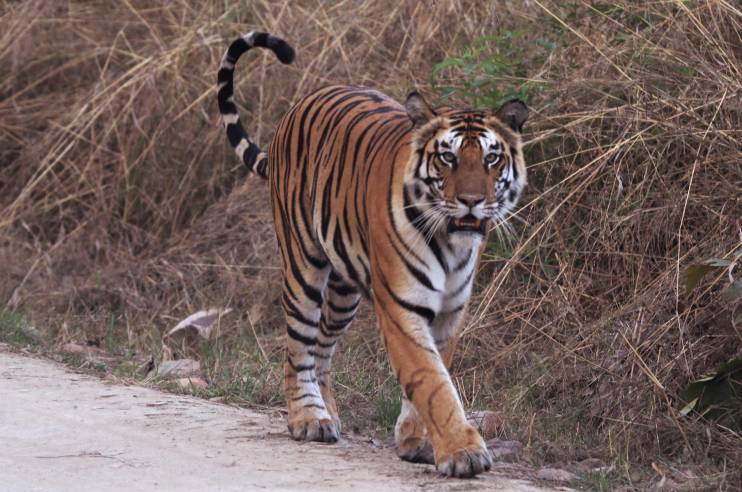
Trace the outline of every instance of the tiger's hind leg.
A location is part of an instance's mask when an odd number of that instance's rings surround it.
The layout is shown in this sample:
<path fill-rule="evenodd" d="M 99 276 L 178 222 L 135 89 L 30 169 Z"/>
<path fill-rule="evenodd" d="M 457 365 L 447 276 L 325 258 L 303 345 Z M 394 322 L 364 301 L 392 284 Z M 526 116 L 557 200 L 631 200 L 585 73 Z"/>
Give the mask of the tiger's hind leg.
<path fill-rule="evenodd" d="M 340 428 L 324 400 L 318 381 L 318 354 L 322 354 L 319 344 L 321 339 L 320 325 L 323 291 L 327 282 L 330 266 L 317 266 L 317 261 L 306 261 L 299 255 L 289 256 L 290 267 L 284 269 L 283 305 L 287 323 L 287 360 L 284 366 L 284 376 L 285 392 L 288 409 L 288 426 L 292 437 L 297 440 L 328 442 L 337 442 L 340 435 Z"/>
<path fill-rule="evenodd" d="M 324 298 L 317 342 L 313 352 L 316 362 L 316 371 L 322 397 L 328 410 L 340 431 L 341 425 L 332 389 L 331 363 L 337 342 L 347 329 L 354 317 L 360 302 L 361 296 L 357 289 L 343 280 L 333 271 L 330 275 Z"/>

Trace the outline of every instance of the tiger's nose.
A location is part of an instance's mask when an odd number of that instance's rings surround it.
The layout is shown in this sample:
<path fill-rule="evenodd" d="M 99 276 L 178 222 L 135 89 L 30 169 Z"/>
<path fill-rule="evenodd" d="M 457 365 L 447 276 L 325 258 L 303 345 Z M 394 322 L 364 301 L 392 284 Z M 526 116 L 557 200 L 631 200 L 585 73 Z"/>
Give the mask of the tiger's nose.
<path fill-rule="evenodd" d="M 457 196 L 458 201 L 465 205 L 470 209 L 474 209 L 478 205 L 482 203 L 485 199 L 484 195 L 479 194 L 465 193 L 466 194 L 461 194 Z"/>

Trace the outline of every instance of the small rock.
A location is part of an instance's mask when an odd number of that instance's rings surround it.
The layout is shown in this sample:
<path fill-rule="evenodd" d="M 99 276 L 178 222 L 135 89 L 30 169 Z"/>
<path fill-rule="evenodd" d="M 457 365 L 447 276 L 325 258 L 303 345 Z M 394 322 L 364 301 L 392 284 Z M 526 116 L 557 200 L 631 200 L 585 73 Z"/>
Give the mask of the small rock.
<path fill-rule="evenodd" d="M 606 467 L 605 463 L 601 460 L 596 458 L 588 458 L 578 462 L 574 466 L 578 471 L 583 472 L 587 472 L 594 471 L 602 469 Z"/>
<path fill-rule="evenodd" d="M 553 468 L 542 468 L 536 473 L 536 478 L 541 480 L 559 482 L 568 482 L 576 479 L 577 476 L 565 470 Z"/>
<path fill-rule="evenodd" d="M 177 360 L 163 361 L 157 369 L 156 375 L 163 378 L 173 379 L 176 378 L 186 378 L 190 376 L 197 376 L 200 372 L 200 364 L 198 361 L 191 359 L 179 359 Z"/>
<path fill-rule="evenodd" d="M 485 443 L 490 451 L 494 461 L 512 463 L 518 461 L 523 451 L 523 445 L 518 441 L 504 441 L 496 439 L 490 439 Z"/>
<path fill-rule="evenodd" d="M 89 348 L 85 346 L 79 345 L 80 344 L 70 342 L 65 344 L 61 347 L 61 351 L 65 353 L 85 356 L 89 355 Z"/>
<path fill-rule="evenodd" d="M 486 410 L 484 411 L 477 411 L 470 413 L 467 417 L 468 422 L 476 428 L 485 439 L 495 436 L 500 428 L 503 426 L 504 420 L 503 416 L 497 412 Z"/>
<path fill-rule="evenodd" d="M 83 345 L 72 342 L 64 344 L 61 348 L 61 352 L 71 355 L 74 355 L 85 361 L 86 363 L 91 364 L 93 368 L 103 371 L 108 371 L 111 366 L 116 364 L 115 357 L 108 354 L 103 350 L 95 346 Z"/>
<path fill-rule="evenodd" d="M 174 380 L 181 388 L 186 390 L 199 389 L 204 389 L 208 388 L 208 384 L 203 378 L 199 377 L 187 377 Z"/>

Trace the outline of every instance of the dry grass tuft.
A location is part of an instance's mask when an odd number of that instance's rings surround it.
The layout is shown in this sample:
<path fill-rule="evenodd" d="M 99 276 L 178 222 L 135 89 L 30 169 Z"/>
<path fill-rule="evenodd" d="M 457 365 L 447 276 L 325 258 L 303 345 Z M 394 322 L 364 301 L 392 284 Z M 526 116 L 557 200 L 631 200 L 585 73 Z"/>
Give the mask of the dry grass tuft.
<path fill-rule="evenodd" d="M 341 82 L 372 85 L 400 98 L 413 86 L 427 87 L 434 64 L 455 56 L 481 36 L 519 30 L 525 46 L 544 36 L 555 43 L 546 56 L 530 59 L 527 50 L 511 52 L 527 70 L 527 77 L 502 76 L 502 86 L 531 86 L 532 119 L 527 132 L 530 186 L 509 239 L 490 244 L 454 373 L 466 403 L 474 407 L 494 407 L 510 417 L 502 433 L 524 439 L 547 461 L 596 453 L 623 463 L 694 463 L 712 486 L 723 487 L 740 479 L 742 441 L 738 432 L 702 419 L 679 417 L 679 391 L 689 382 L 742 352 L 742 328 L 732 320 L 736 308 L 719 298 L 728 276 L 721 272 L 688 295 L 680 275 L 688 264 L 711 257 L 729 258 L 741 247 L 742 235 L 742 10 L 730 1 L 569 3 L 535 0 L 528 2 L 330 2 L 117 2 L 102 0 L 94 2 L 2 2 L 0 45 L 0 164 L 0 301 L 48 323 L 53 341 L 117 339 L 131 352 L 149 351 L 161 333 L 185 315 L 211 305 L 233 307 L 240 315 L 224 323 L 221 340 L 209 349 L 210 377 L 222 393 L 271 405 L 279 401 L 281 338 L 276 250 L 265 185 L 246 175 L 228 147 L 218 121 L 213 87 L 219 59 L 229 40 L 247 30 L 263 29 L 282 34 L 298 48 L 297 64 L 285 68 L 263 53 L 240 61 L 236 101 L 244 102 L 243 118 L 265 146 L 279 117 L 298 97 L 323 84 Z M 338 361 L 341 405 L 359 407 L 356 425 L 387 425 L 396 395 L 367 312 L 342 346 Z M 455 87 L 478 75 L 477 68 L 453 67 L 440 74 Z"/>

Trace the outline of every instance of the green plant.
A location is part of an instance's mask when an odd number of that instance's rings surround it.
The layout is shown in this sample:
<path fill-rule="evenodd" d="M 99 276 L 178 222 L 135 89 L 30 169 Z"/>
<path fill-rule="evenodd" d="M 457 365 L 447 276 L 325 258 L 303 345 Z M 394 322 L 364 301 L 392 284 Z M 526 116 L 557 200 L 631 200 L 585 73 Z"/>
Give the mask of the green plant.
<path fill-rule="evenodd" d="M 625 486 L 630 484 L 629 480 L 613 467 L 594 471 L 589 471 L 581 475 L 574 481 L 570 484 L 581 490 L 600 491 L 610 491 L 614 490 L 620 486 Z"/>
<path fill-rule="evenodd" d="M 394 428 L 397 418 L 401 410 L 402 399 L 401 395 L 401 391 L 398 385 L 394 384 L 391 388 L 386 387 L 382 387 L 376 396 L 375 400 L 376 420 L 378 425 L 389 433 Z"/>
<path fill-rule="evenodd" d="M 508 99 L 517 98 L 527 101 L 534 92 L 541 90 L 546 82 L 529 78 L 529 67 L 545 59 L 557 46 L 554 42 L 543 38 L 529 39 L 523 30 L 506 30 L 500 33 L 481 37 L 462 51 L 460 55 L 446 58 L 434 66 L 431 75 L 431 84 L 439 93 L 441 102 L 455 95 L 467 99 L 474 107 L 489 108 L 496 108 Z"/>
<path fill-rule="evenodd" d="M 719 366 L 715 371 L 696 380 L 687 385 L 680 395 L 685 404 L 679 412 L 685 417 L 694 411 L 704 418 L 721 423 L 737 430 L 742 430 L 742 358 L 736 357 Z M 742 326 L 742 314 L 734 312 L 742 297 L 742 278 L 734 278 L 733 273 L 734 268 L 742 256 L 742 248 L 733 254 L 731 259 L 712 258 L 689 266 L 684 273 L 685 286 L 688 294 L 697 287 L 705 275 L 715 270 L 728 273 L 729 283 L 720 291 L 720 302 L 731 311 L 731 322 L 735 327 Z"/>
<path fill-rule="evenodd" d="M 29 325 L 22 314 L 3 309 L 0 312 L 0 342 L 3 342 L 18 346 L 34 346 L 42 343 L 41 336 L 35 329 Z"/>
<path fill-rule="evenodd" d="M 726 302 L 727 306 L 732 307 L 732 304 L 742 299 L 742 277 L 734 279 L 733 271 L 737 263 L 742 257 L 742 248 L 733 254 L 731 259 L 710 258 L 701 262 L 692 264 L 687 267 L 683 274 L 686 290 L 689 293 L 696 288 L 705 275 L 715 270 L 728 271 L 729 283 L 721 292 L 722 299 Z M 742 322 L 742 318 L 739 318 L 737 322 Z"/>

